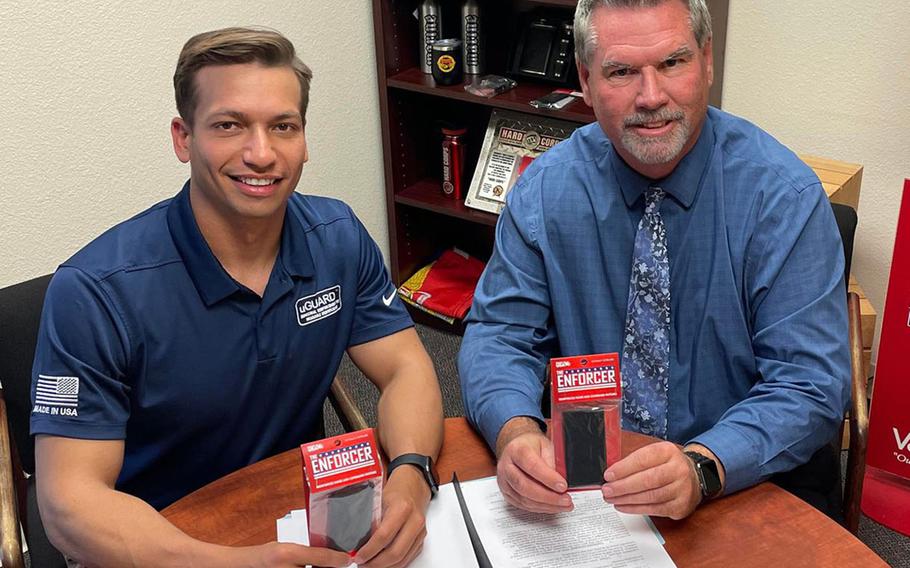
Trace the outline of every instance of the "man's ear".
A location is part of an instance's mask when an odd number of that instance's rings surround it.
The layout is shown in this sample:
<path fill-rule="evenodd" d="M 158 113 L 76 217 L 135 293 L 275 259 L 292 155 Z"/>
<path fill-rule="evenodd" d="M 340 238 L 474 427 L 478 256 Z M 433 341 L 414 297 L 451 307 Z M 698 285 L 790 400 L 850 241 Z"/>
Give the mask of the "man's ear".
<path fill-rule="evenodd" d="M 584 101 L 589 107 L 593 107 L 593 102 L 588 84 L 590 73 L 589 69 L 576 57 L 576 65 L 578 73 L 579 81 L 582 91 Z"/>
<path fill-rule="evenodd" d="M 183 119 L 179 117 L 175 117 L 171 123 L 171 132 L 173 145 L 176 156 L 183 163 L 188 163 L 190 160 L 190 139 L 192 135 L 189 127 Z"/>
<path fill-rule="evenodd" d="M 309 156 L 308 147 L 306 139 L 305 127 L 303 135 L 304 137 L 303 158 L 303 162 L 304 164 L 308 162 L 309 160 Z"/>
<path fill-rule="evenodd" d="M 712 39 L 707 39 L 703 48 L 703 56 L 705 60 L 706 68 L 706 73 L 708 80 L 708 85 L 710 88 L 713 84 L 714 78 L 713 51 L 713 43 Z"/>

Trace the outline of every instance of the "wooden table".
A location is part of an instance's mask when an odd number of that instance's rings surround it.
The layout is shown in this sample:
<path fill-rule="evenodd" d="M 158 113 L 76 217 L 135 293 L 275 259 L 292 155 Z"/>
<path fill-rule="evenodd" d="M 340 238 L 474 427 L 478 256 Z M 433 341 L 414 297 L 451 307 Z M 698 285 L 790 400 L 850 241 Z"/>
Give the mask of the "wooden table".
<path fill-rule="evenodd" d="M 733 566 L 737 568 L 775 566 L 887 566 L 879 557 L 846 530 L 812 507 L 773 484 L 765 483 L 747 490 L 709 503 L 681 522 L 655 517 L 654 522 L 666 540 L 666 549 L 678 566 Z M 163 515 L 188 534 L 204 541 L 233 546 L 260 544 L 276 539 L 276 520 L 294 509 L 304 509 L 302 468 L 299 450 L 295 449 L 251 465 L 212 483 L 181 499 L 164 510 Z M 493 475 L 495 471 L 493 457 L 482 440 L 463 418 L 449 418 L 445 424 L 445 442 L 437 465 L 441 480 L 450 480 L 454 470 L 464 480 Z M 623 455 L 654 441 L 646 436 L 623 432 Z"/>

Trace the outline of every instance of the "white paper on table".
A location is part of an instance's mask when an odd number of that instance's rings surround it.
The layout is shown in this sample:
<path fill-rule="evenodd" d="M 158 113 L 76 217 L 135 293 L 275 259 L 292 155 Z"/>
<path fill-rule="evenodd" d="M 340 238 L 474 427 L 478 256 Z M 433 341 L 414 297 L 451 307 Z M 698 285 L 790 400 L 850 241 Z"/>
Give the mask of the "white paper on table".
<path fill-rule="evenodd" d="M 571 493 L 576 508 L 572 512 L 553 515 L 528 513 L 509 506 L 501 496 L 495 478 L 491 477 L 461 483 L 462 492 L 489 559 L 494 567 L 525 568 L 564 567 L 583 568 L 612 568 L 675 567 L 661 543 L 661 539 L 648 523 L 647 517 L 616 512 L 612 505 L 606 504 L 598 490 Z M 453 488 L 448 484 L 440 488 L 440 493 L 432 503 L 428 512 L 428 536 L 422 553 L 412 566 L 426 568 L 441 566 L 477 566 Z M 429 522 L 437 518 L 443 534 Z"/>
<path fill-rule="evenodd" d="M 426 516 L 427 532 L 422 551 L 408 568 L 437 568 L 446 566 L 469 567 L 477 567 L 477 562 L 452 483 L 440 486 L 437 496 L 430 502 Z"/>
<path fill-rule="evenodd" d="M 277 520 L 277 541 L 284 543 L 292 543 L 304 545 L 309 545 L 308 532 L 308 524 L 305 510 L 292 510 L 284 517 Z"/>
<path fill-rule="evenodd" d="M 675 566 L 662 545 L 662 539 L 645 516 L 621 514 L 604 501 L 598 490 L 571 493 L 576 508 L 572 512 L 553 515 L 528 513 L 509 506 L 500 495 L 495 476 L 461 483 L 462 492 L 489 559 L 495 567 L 522 568 L 554 568 L 562 566 L 576 568 L 642 568 L 646 567 L 667 568 Z M 430 503 L 426 519 L 428 531 L 421 554 L 411 563 L 410 568 L 437 568 L 441 566 L 476 567 L 477 563 L 452 484 L 440 485 L 438 496 Z M 292 511 L 278 522 L 278 541 L 283 542 L 309 543 L 305 511 Z"/>

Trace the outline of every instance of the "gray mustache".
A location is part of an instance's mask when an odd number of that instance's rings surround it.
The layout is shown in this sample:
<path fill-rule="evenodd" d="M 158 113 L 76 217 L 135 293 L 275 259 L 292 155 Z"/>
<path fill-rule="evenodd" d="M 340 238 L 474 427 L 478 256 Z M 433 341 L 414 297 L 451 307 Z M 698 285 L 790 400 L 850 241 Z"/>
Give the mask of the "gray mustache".
<path fill-rule="evenodd" d="M 685 116 L 682 111 L 672 111 L 665 109 L 653 112 L 639 112 L 624 119 L 624 126 L 631 127 L 641 126 L 648 123 L 665 121 L 682 120 Z"/>

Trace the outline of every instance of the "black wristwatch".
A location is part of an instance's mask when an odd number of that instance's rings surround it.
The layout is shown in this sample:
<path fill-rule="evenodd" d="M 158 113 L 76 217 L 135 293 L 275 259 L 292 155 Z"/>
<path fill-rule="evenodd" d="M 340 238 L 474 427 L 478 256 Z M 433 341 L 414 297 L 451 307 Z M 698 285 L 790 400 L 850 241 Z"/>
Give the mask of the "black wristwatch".
<path fill-rule="evenodd" d="M 684 451 L 685 455 L 693 462 L 703 498 L 708 499 L 715 497 L 721 492 L 722 488 L 717 463 L 712 459 L 697 452 L 691 451 Z"/>
<path fill-rule="evenodd" d="M 397 457 L 390 462 L 388 469 L 388 476 L 390 477 L 392 473 L 398 466 L 405 465 L 410 465 L 416 467 L 422 474 L 431 491 L 431 499 L 436 496 L 438 489 L 438 481 L 433 464 L 433 460 L 429 456 L 413 453 L 407 453 Z"/>

